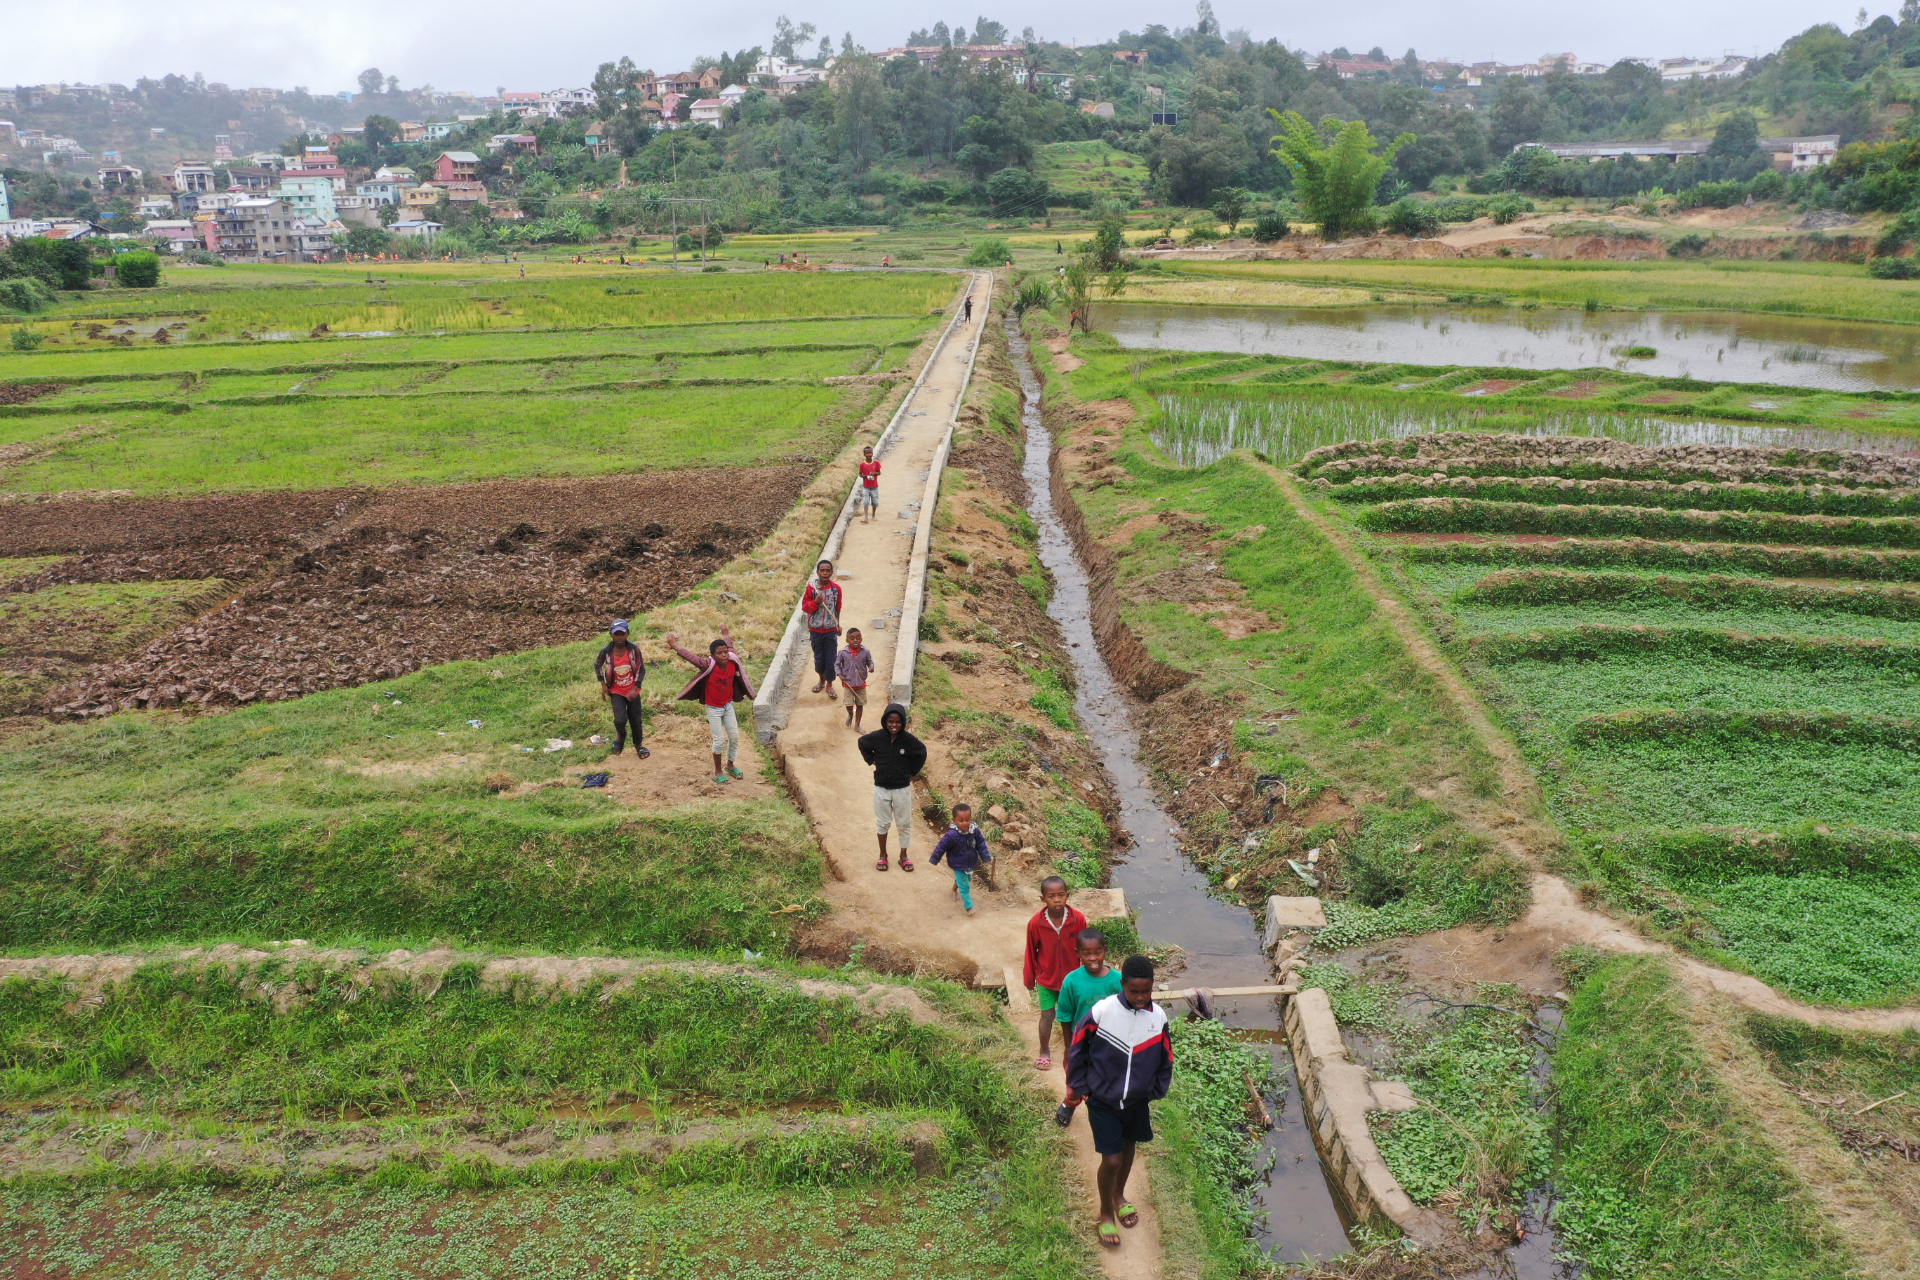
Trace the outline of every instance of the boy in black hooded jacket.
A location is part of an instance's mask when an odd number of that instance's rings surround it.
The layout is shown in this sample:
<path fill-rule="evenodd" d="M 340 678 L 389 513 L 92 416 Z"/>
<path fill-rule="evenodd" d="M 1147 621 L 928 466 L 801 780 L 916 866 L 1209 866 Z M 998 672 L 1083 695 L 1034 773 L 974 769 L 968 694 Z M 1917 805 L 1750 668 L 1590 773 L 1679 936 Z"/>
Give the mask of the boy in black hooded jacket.
<path fill-rule="evenodd" d="M 911 872 L 914 868 L 909 856 L 913 820 L 911 780 L 924 766 L 928 755 L 924 744 L 907 730 L 907 710 L 900 703 L 890 703 L 882 713 L 880 729 L 860 737 L 856 742 L 863 758 L 874 770 L 874 808 L 879 854 L 876 870 L 888 871 L 888 828 L 898 829 L 901 870 Z"/>

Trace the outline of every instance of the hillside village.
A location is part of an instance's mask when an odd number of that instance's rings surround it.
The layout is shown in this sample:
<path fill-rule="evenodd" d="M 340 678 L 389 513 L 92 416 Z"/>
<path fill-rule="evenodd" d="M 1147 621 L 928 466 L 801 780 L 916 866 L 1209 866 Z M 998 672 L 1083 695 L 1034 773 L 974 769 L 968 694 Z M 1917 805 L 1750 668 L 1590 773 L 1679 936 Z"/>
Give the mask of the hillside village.
<path fill-rule="evenodd" d="M 881 51 L 826 37 L 810 52 L 811 26 L 781 19 L 771 46 L 700 59 L 687 71 L 645 71 L 628 58 L 602 64 L 590 85 L 492 94 L 406 89 L 370 67 L 355 93 L 245 88 L 175 75 L 128 85 L 52 83 L 0 90 L 0 238 L 90 239 L 205 262 L 303 262 L 371 252 L 438 253 L 508 252 L 515 244 L 584 242 L 612 229 L 619 192 L 697 181 L 732 183 L 711 216 L 735 230 L 895 222 L 951 212 L 1006 215 L 1006 192 L 1022 214 L 1043 217 L 1050 208 L 1208 209 L 1228 190 L 1293 219 L 1290 174 L 1267 153 L 1268 109 L 1300 109 L 1307 118 L 1363 119 L 1380 139 L 1407 132 L 1378 203 L 1462 192 L 1668 198 L 1703 183 L 1750 182 L 1763 170 L 1814 179 L 1788 195 L 1804 208 L 1890 208 L 1884 193 L 1841 192 L 1822 176 L 1885 167 L 1875 149 L 1901 145 L 1920 83 L 1915 23 L 1883 17 L 1849 35 L 1818 25 L 1766 57 L 1644 57 L 1604 64 L 1561 51 L 1525 63 L 1469 62 L 1338 48 L 1313 54 L 1219 28 L 1205 3 L 1195 27 L 1124 32 L 1098 46 L 1061 45 L 983 18 L 971 33 L 939 23 Z M 1037 146 L 1091 139 L 1147 174 L 1078 192 L 1033 181 Z M 1715 137 L 1721 124 L 1757 121 L 1746 150 L 1726 153 Z M 821 120 L 782 147 L 780 132 Z"/>

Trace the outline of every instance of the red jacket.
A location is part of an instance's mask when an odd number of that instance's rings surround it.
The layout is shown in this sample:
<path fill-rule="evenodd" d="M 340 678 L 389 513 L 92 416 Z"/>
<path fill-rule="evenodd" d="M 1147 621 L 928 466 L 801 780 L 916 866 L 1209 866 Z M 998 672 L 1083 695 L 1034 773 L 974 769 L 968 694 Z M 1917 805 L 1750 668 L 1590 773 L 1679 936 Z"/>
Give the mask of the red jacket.
<path fill-rule="evenodd" d="M 1077 935 L 1089 926 L 1086 917 L 1078 909 L 1068 906 L 1063 924 L 1057 931 L 1045 908 L 1031 919 L 1028 926 L 1023 971 L 1023 985 L 1029 988 L 1038 985 L 1057 992 L 1067 974 L 1079 965 Z"/>

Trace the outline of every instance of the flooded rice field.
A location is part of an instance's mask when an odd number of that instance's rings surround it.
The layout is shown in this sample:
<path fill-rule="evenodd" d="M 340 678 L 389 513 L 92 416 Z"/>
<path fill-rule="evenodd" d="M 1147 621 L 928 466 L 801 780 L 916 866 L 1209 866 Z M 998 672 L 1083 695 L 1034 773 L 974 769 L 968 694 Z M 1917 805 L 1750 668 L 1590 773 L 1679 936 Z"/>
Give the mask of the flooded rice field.
<path fill-rule="evenodd" d="M 1241 447 L 1256 450 L 1275 463 L 1286 464 L 1321 446 L 1359 439 L 1399 438 L 1410 435 L 1476 429 L 1490 412 L 1466 405 L 1457 411 L 1356 400 L 1307 400 L 1256 398 L 1251 392 L 1246 398 L 1169 394 L 1158 398 L 1162 413 L 1152 432 L 1154 442 L 1172 461 L 1189 466 L 1204 466 Z M 1787 447 L 1920 454 L 1920 436 L 1789 426 L 1678 420 L 1633 415 L 1567 412 L 1518 428 L 1501 421 L 1497 429 L 1546 436 L 1604 436 L 1646 446 L 1690 444 Z"/>
<path fill-rule="evenodd" d="M 1838 391 L 1920 390 L 1920 327 L 1729 312 L 1662 313 L 1379 305 L 1353 308 L 1289 308 L 1103 303 L 1093 309 L 1094 326 L 1113 335 L 1123 347 L 1277 355 L 1326 360 L 1548 369 L 1611 368 L 1664 377 L 1690 376 L 1714 382 L 1750 382 Z M 1627 356 L 1628 348 L 1652 348 L 1652 356 Z"/>

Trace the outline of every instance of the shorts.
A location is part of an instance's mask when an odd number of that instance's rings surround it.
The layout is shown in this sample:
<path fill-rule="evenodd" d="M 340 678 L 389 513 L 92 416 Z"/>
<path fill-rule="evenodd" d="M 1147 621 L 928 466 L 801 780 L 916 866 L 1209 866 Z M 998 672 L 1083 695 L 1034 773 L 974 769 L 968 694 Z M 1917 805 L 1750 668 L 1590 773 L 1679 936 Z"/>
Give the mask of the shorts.
<path fill-rule="evenodd" d="M 878 486 L 872 487 L 861 486 L 858 502 L 865 507 L 877 509 L 878 503 Z"/>
<path fill-rule="evenodd" d="M 845 686 L 849 704 L 853 706 L 864 707 L 867 703 L 866 686 Z"/>
<path fill-rule="evenodd" d="M 891 827 L 897 831 L 898 847 L 904 856 L 910 844 L 913 827 L 913 792 L 911 787 L 892 789 L 875 786 L 873 804 L 877 834 L 886 835 Z"/>
<path fill-rule="evenodd" d="M 1051 990 L 1041 985 L 1036 985 L 1034 989 L 1035 998 L 1041 1012 L 1050 1012 L 1056 1008 L 1059 996 L 1059 991 Z"/>
<path fill-rule="evenodd" d="M 1150 1122 L 1149 1102 L 1142 1100 L 1129 1102 L 1124 1108 L 1113 1108 L 1093 1098 L 1087 1098 L 1087 1115 L 1097 1154 L 1120 1154 L 1126 1145 L 1152 1141 L 1153 1135 Z"/>

